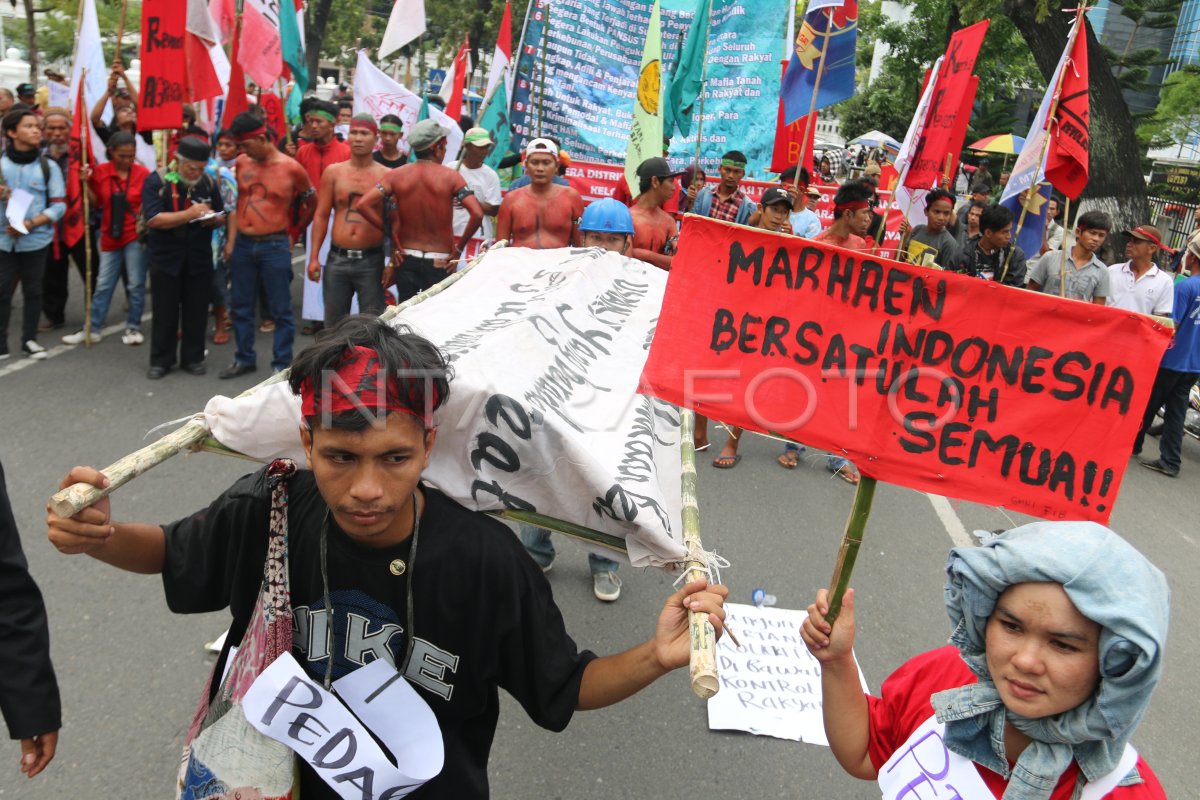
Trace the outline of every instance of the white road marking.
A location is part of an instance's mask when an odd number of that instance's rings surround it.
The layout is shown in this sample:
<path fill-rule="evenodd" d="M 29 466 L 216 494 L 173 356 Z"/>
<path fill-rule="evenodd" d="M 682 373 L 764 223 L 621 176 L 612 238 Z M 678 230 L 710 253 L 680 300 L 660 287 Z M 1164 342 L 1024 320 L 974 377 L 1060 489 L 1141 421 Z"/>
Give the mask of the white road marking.
<path fill-rule="evenodd" d="M 19 371 L 68 352 L 84 347 L 84 345 L 69 345 L 60 343 L 56 346 L 47 349 L 47 359 L 36 360 L 24 355 L 19 349 L 13 352 L 11 356 L 11 363 L 1 362 L 5 365 L 0 368 L 0 377 Z M 121 322 L 102 329 L 99 333 L 106 339 L 126 330 L 126 322 Z M 152 320 L 152 314 L 148 313 L 143 315 L 143 324 Z"/>
<path fill-rule="evenodd" d="M 925 493 L 939 519 L 942 523 L 953 544 L 958 547 L 971 547 L 976 546 L 975 540 L 968 532 L 954 509 L 946 498 L 942 496 Z"/>

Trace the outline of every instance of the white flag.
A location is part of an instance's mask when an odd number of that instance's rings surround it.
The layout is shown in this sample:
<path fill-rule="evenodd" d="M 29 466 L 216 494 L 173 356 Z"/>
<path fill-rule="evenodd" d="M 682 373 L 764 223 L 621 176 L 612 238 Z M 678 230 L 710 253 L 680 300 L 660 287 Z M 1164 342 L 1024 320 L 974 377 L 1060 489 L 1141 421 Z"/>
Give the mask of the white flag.
<path fill-rule="evenodd" d="M 386 114 L 395 114 L 400 117 L 406 132 L 417 122 L 422 104 L 421 97 L 410 91 L 377 68 L 370 60 L 365 51 L 359 50 L 354 82 L 354 113 L 370 113 L 378 120 Z M 430 103 L 429 116 L 449 131 L 447 152 L 444 163 L 448 164 L 457 159 L 464 134 L 456 121 Z"/>
<path fill-rule="evenodd" d="M 72 114 L 82 114 L 90 133 L 92 153 L 96 162 L 107 161 L 104 144 L 87 120 L 91 110 L 106 92 L 110 67 L 105 61 L 95 5 L 95 0 L 84 0 L 75 55 L 72 65 L 70 88 L 71 104 L 77 103 L 79 84 L 86 69 L 86 81 L 84 87 L 84 99 L 86 108 L 71 108 Z M 106 106 L 103 118 L 111 118 L 111 103 Z"/>
<path fill-rule="evenodd" d="M 423 34 L 426 28 L 425 0 L 395 0 L 379 50 L 379 57 L 383 59 Z"/>

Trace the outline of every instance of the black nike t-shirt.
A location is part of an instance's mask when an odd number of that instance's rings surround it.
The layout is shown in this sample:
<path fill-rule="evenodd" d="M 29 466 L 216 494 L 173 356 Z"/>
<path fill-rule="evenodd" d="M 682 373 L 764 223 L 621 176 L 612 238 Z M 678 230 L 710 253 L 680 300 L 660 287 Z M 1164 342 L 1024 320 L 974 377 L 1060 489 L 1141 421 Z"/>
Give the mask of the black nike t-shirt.
<path fill-rule="evenodd" d="M 509 692 L 538 725 L 558 732 L 566 727 L 575 709 L 584 668 L 596 656 L 578 649 L 567 633 L 546 579 L 507 526 L 465 508 L 429 486 L 421 487 L 425 498 L 414 568 L 397 577 L 389 566 L 397 559 L 410 562 L 411 539 L 390 548 L 366 548 L 350 540 L 329 517 L 327 553 L 331 615 L 326 611 L 320 569 L 320 540 L 328 512 L 311 472 L 299 471 L 289 482 L 288 560 L 293 613 L 293 655 L 315 679 L 322 679 L 331 660 L 334 680 L 380 657 L 400 667 L 408 645 L 406 581 L 413 578 L 415 649 L 406 676 L 435 712 L 445 742 L 445 762 L 442 772 L 410 798 L 487 798 L 487 761 L 499 714 L 498 686 Z M 206 509 L 167 526 L 163 581 L 169 608 L 178 613 L 208 613 L 229 606 L 234 617 L 228 643 L 240 642 L 259 591 L 266 554 L 270 497 L 264 469 L 242 478 Z M 309 799 L 338 797 L 306 764 L 301 765 L 301 796 Z"/>

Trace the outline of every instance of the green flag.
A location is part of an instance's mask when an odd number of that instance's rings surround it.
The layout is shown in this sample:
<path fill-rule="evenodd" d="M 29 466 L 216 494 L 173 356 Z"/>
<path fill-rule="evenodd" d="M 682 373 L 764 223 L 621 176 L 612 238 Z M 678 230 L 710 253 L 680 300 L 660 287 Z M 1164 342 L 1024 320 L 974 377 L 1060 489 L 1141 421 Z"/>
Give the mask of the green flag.
<path fill-rule="evenodd" d="M 285 114 L 289 122 L 294 122 L 299 116 L 299 110 L 302 99 L 309 86 L 309 78 L 307 71 L 304 36 L 301 30 L 299 16 L 302 12 L 296 8 L 290 0 L 284 0 L 279 14 L 282 57 L 292 73 L 294 87 L 288 98 Z"/>
<path fill-rule="evenodd" d="M 423 101 L 418 114 L 417 122 L 425 120 L 429 118 L 429 102 L 427 96 L 423 96 Z M 409 163 L 414 163 L 418 160 L 417 155 L 415 150 L 410 149 Z"/>
<path fill-rule="evenodd" d="M 663 111 L 664 130 L 670 135 L 677 129 L 685 136 L 690 134 L 694 106 L 703 88 L 705 67 L 707 57 L 709 22 L 711 10 L 711 0 L 700 0 L 686 39 L 681 56 L 673 67 L 671 82 Z"/>
<path fill-rule="evenodd" d="M 511 130 L 508 117 L 507 100 L 508 96 L 508 82 L 506 76 L 496 87 L 481 116 L 478 125 L 486 129 L 494 143 L 494 147 L 484 162 L 494 169 L 499 169 L 500 162 L 507 154 L 511 146 Z"/>
<path fill-rule="evenodd" d="M 654 1 L 647 31 L 633 110 L 633 122 L 628 143 L 625 167 L 625 176 L 631 193 L 635 198 L 640 192 L 636 169 L 646 158 L 662 156 L 663 130 L 662 62 L 661 24 L 659 0 Z"/>

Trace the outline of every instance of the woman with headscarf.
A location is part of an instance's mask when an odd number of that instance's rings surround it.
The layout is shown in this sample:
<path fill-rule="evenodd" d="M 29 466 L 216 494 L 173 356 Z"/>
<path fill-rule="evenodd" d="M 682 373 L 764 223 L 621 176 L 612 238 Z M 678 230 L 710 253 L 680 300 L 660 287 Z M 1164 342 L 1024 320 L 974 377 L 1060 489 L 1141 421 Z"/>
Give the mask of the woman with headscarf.
<path fill-rule="evenodd" d="M 1169 593 L 1164 575 L 1130 545 L 1106 527 L 1090 522 L 1038 522 L 1014 529 L 973 548 L 954 548 L 949 557 L 945 602 L 954 628 L 949 645 L 912 658 L 884 681 L 879 698 L 863 694 L 852 650 L 855 629 L 853 591 L 847 591 L 841 614 L 832 628 L 823 618 L 829 607 L 826 590 L 820 591 L 800 632 L 811 653 L 822 665 L 823 714 L 831 749 L 847 773 L 866 780 L 878 779 L 888 798 L 902 795 L 905 786 L 951 787 L 964 800 L 999 798 L 1006 800 L 1154 800 L 1167 797 L 1155 775 L 1128 743 L 1161 675 L 1169 609 Z"/>

